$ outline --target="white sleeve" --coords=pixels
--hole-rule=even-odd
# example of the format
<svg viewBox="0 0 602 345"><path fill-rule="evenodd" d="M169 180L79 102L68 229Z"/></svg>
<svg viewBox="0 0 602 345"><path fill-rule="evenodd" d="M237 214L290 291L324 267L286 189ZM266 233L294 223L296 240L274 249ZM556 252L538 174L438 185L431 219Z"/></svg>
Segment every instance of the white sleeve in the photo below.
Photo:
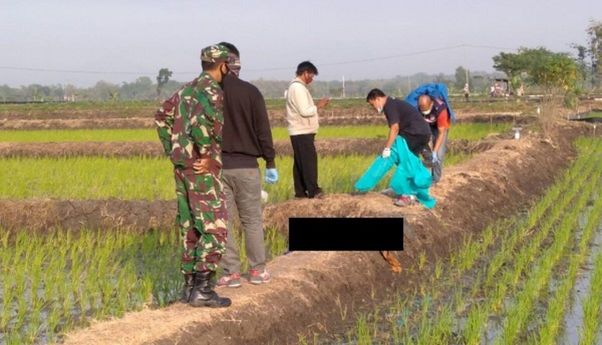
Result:
<svg viewBox="0 0 602 345"><path fill-rule="evenodd" d="M302 85L297 83L293 83L288 91L288 95L291 100L291 102L302 117L311 117L317 115L317 108L314 103L309 92L306 87Z"/></svg>

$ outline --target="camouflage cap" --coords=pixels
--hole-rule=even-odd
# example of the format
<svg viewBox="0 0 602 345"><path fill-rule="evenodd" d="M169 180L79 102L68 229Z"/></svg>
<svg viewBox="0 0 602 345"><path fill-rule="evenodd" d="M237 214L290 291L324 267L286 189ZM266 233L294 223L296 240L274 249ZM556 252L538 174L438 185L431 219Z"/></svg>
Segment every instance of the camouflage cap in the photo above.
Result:
<svg viewBox="0 0 602 345"><path fill-rule="evenodd" d="M221 45L212 45L202 49L201 54L201 61L208 62L213 62L211 63L226 61L228 60L228 49Z"/></svg>
<svg viewBox="0 0 602 345"><path fill-rule="evenodd" d="M238 77L240 73L241 67L240 59L235 54L231 53L229 53L228 59L227 61L230 72Z"/></svg>

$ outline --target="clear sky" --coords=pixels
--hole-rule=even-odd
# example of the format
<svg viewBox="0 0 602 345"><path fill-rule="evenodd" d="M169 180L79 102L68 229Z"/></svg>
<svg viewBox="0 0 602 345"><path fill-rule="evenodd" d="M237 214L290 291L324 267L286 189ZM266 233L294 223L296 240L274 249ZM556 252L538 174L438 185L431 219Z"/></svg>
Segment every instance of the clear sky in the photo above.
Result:
<svg viewBox="0 0 602 345"><path fill-rule="evenodd" d="M199 52L204 46L224 40L235 44L240 50L243 67L241 76L246 79L291 79L297 64L306 59L313 61L320 71L319 80L362 79L386 78L420 72L452 74L457 66L463 65L472 70L492 71L492 56L503 50L543 46L551 50L571 52L570 43L586 44L586 28L591 19L602 20L602 0L547 1L523 0L493 1L474 0L426 1L332 0L279 1L271 0L224 1L180 0L95 0L0 0L0 85L18 86L33 83L90 86L100 79L115 83L135 80L137 76L146 75L154 79L160 68L166 67L174 72L173 79L184 81L192 79L200 70ZM52 71L26 71L18 68L42 69Z"/></svg>

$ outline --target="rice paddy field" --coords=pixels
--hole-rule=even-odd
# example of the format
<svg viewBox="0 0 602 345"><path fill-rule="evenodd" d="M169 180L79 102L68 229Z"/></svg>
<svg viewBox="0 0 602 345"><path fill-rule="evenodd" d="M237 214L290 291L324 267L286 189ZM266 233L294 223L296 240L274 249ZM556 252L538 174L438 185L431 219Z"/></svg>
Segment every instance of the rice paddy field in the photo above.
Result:
<svg viewBox="0 0 602 345"><path fill-rule="evenodd" d="M565 174L526 213L502 220L488 227L479 237L467 236L462 245L450 258L438 260L431 265L427 265L426 256L421 255L412 269L430 277L413 294L397 295L396 299L372 312L361 314L347 334L339 337L335 342L300 339L300 343L395 344L598 344L602 341L600 327L601 306L599 281L602 270L602 197L602 140L582 139L577 142L579 157Z"/></svg>
<svg viewBox="0 0 602 345"><path fill-rule="evenodd" d="M298 344L594 344L602 341L600 334L602 266L602 197L602 139L582 138L575 142L577 157L555 182L526 211L495 221L477 234L466 234L450 255L430 260L426 253L419 254L404 271L422 277L411 291L397 291L379 302L374 309L362 308L360 313L350 313L341 305L338 332L298 336ZM60 344L70 332L107 320L118 320L126 314L168 308L178 299L182 281L178 271L179 241L176 228L129 229L123 228L63 228L58 225L39 233L26 228L8 230L0 226L0 344ZM116 200L147 202L175 199L172 165L166 157L135 155L127 157L110 157L91 155L32 157L15 155L0 158L0 201L57 200L61 201ZM0 130L0 143L23 144L112 142L126 145L130 141L157 145L156 131L147 128L95 129ZM99 103L40 105L0 105L0 117L65 118L107 114L113 117L132 117L157 106L149 101L119 104ZM337 155L321 155L319 159L319 179L321 187L329 194L344 198L353 192L353 184L380 152L368 155L351 151ZM508 122L456 123L450 131L449 140L474 143L510 140L513 124ZM291 155L281 154L276 158L281 180L276 185L263 185L269 196L266 208L293 208L298 205L293 199L292 160ZM322 127L316 139L385 139L387 128L383 125L353 125L343 122L339 125ZM267 226L265 240L269 261L287 252L286 230ZM488 152L453 151L446 156L445 168L461 167ZM289 141L286 128L273 126L275 141ZM349 101L334 104L339 109L358 109L366 104ZM239 240L244 271L248 268L244 241ZM498 103L486 107L513 111L525 105L503 107ZM272 101L267 108L279 108L279 101ZM386 178L375 190L387 187ZM237 227L232 234L240 237Z"/></svg>
<svg viewBox="0 0 602 345"><path fill-rule="evenodd" d="M76 118L93 116L102 118L115 117L123 118L152 116L160 104L155 101L134 101L100 102L87 101L89 102L57 102L22 104L0 104L0 117L15 118L32 118L39 119L62 118ZM455 102L454 109L458 111L510 111L522 111L533 108L535 103L526 100L519 102L512 100L495 100L483 99L476 102ZM364 113L371 111L364 98L355 99L333 99L328 108L336 110L342 109L353 112L359 111ZM268 99L266 105L268 110L284 110L284 99Z"/></svg>
<svg viewBox="0 0 602 345"><path fill-rule="evenodd" d="M147 158L141 157L124 159L115 158L78 157L74 158L14 158L0 159L0 179L12 182L0 185L0 198L13 199L46 198L82 200L94 199L151 200L169 200L175 198L172 165L167 158ZM319 173L321 186L326 190L333 193L350 193L355 182L374 160L376 156L349 155L338 157L325 157L320 160ZM292 183L292 158L287 156L278 158L278 166L282 176L278 184L263 186L270 195L270 202L275 203L293 198ZM450 166L467 159L469 155L457 154L449 156L446 162Z"/></svg>
<svg viewBox="0 0 602 345"><path fill-rule="evenodd" d="M157 132L152 129L75 129L73 130L8 130L0 131L0 142L84 142L88 141L103 142L136 142L157 141ZM323 138L385 138L388 130L386 126L369 125L359 126L344 126L323 126L316 137L318 139ZM449 139L457 140L462 139L475 141L481 139L490 134L507 132L513 126L508 123L458 123L450 130ZM272 131L274 140L290 140L286 128L276 127Z"/></svg>

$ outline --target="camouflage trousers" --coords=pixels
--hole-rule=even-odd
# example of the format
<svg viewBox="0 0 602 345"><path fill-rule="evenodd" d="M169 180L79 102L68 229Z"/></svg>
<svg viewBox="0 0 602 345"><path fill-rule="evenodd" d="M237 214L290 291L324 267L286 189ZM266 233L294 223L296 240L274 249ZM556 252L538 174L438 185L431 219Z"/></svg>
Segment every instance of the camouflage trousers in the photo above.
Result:
<svg viewBox="0 0 602 345"><path fill-rule="evenodd" d="M196 175L191 169L174 169L177 199L177 214L176 221L179 227L182 247L181 270L184 274L196 272L215 271L220 260L226 249L227 235L227 217L225 196L220 179L211 174Z"/></svg>

